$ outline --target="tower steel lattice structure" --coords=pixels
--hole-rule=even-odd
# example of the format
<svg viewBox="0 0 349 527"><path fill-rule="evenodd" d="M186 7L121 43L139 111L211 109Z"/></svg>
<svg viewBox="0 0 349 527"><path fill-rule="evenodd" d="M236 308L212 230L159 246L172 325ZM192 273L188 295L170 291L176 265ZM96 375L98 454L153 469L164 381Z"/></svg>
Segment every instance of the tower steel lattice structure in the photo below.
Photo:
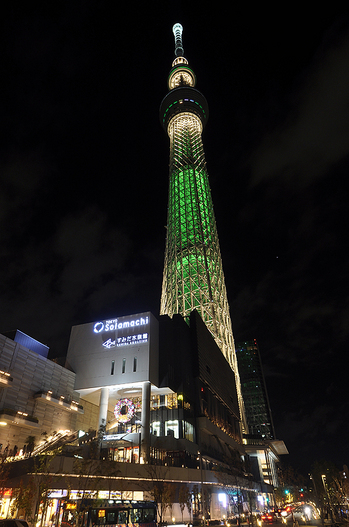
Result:
<svg viewBox="0 0 349 527"><path fill-rule="evenodd" d="M175 39L175 57L168 79L169 92L162 101L160 108L160 120L170 139L169 199L165 256L160 313L170 315L181 314L187 321L192 310L197 310L234 372L243 430L247 431L230 315L217 230L201 134L208 118L208 105L204 96L195 88L196 78L184 55L181 24L175 24L173 28Z"/></svg>

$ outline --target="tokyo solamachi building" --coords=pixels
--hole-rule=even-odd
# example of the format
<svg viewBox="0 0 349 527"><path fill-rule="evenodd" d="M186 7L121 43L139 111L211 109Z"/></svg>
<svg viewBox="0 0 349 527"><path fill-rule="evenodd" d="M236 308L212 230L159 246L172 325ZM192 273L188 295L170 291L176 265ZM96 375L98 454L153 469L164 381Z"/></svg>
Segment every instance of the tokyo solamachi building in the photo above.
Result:
<svg viewBox="0 0 349 527"><path fill-rule="evenodd" d="M239 374L216 224L201 134L208 118L207 100L196 88L196 76L184 55L181 24L173 26L175 41L175 55L168 79L168 92L160 105L160 121L170 140L170 164L167 233L160 316L146 312L97 320L72 327L65 367L48 360L46 348L24 334L2 335L0 343L0 439L2 455L10 467L0 510L2 518L9 513L11 501L21 481L28 484L31 478L43 478L50 473L49 506L36 511L43 521L58 525L63 519L71 521L82 499L132 500L154 499L154 488L160 482L172 489L171 506L164 507L163 518L172 522L218 520L262 509L273 503L273 489L278 484L276 467L280 454L288 453L283 442L249 435ZM52 456L49 467L42 474L34 460L58 447L59 453ZM191 505L180 507L184 488ZM76 459L83 459L77 469Z"/></svg>

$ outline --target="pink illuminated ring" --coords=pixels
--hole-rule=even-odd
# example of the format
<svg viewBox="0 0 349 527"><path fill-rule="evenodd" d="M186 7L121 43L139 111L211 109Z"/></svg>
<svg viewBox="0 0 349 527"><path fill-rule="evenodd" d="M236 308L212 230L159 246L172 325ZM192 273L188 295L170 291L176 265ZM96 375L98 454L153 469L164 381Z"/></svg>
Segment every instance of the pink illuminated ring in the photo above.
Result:
<svg viewBox="0 0 349 527"><path fill-rule="evenodd" d="M114 414L117 421L121 423L126 423L130 421L134 415L135 409L133 402L129 399L120 399L116 404L114 410ZM124 409L124 408L126 409L126 414Z"/></svg>

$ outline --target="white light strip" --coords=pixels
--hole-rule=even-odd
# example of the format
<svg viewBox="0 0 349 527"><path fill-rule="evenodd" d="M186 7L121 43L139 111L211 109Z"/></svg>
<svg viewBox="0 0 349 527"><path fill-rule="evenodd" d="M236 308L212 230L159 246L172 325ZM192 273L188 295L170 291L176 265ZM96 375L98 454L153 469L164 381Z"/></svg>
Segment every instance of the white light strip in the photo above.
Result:
<svg viewBox="0 0 349 527"><path fill-rule="evenodd" d="M142 481L154 482L154 479L155 478L149 478L137 476L138 477L129 477L94 475L88 474L84 475L80 474L54 473L43 473L37 472L35 473L27 473L30 475L34 476L57 477L64 477L81 478L94 479L117 480ZM193 484L213 485L217 487L226 487L226 485L222 483L209 481L202 481L201 479L195 480L184 480L165 478L160 477L155 479L157 481L162 481L172 483L180 483L189 482ZM258 493L260 491L257 489L253 489L236 484L228 487L234 488L241 489L252 492Z"/></svg>

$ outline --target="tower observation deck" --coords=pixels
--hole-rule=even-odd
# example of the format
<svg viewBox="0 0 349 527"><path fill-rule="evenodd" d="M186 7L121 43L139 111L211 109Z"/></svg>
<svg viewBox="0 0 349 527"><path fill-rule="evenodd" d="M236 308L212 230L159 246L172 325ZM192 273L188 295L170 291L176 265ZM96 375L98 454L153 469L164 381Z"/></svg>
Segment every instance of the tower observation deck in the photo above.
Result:
<svg viewBox="0 0 349 527"><path fill-rule="evenodd" d="M170 139L169 199L165 256L160 313L169 315L180 314L188 321L191 311L197 310L235 374L236 384L243 431L247 431L230 315L215 218L201 134L208 118L208 105L204 96L195 88L196 77L183 54L182 27L179 23L172 26L175 39L175 57L168 79L168 93L163 100L160 107L160 121Z"/></svg>

